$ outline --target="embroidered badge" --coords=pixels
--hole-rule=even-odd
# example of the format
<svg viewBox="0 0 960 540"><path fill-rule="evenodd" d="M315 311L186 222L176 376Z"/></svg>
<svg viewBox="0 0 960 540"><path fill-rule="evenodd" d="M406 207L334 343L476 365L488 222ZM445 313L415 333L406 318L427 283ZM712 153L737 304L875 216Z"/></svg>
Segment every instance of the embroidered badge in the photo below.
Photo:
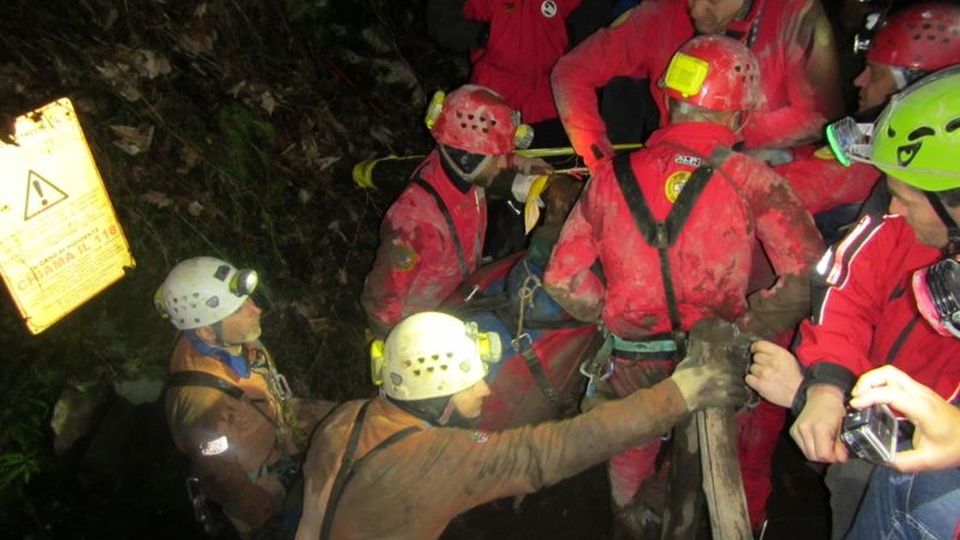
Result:
<svg viewBox="0 0 960 540"><path fill-rule="evenodd" d="M472 431L470 436L472 441L478 444L482 444L486 443L489 439L489 433L482 431Z"/></svg>
<svg viewBox="0 0 960 540"><path fill-rule="evenodd" d="M228 442L226 436L221 436L219 438L200 444L200 451L203 456L213 456L223 454L228 448Z"/></svg>
<svg viewBox="0 0 960 540"><path fill-rule="evenodd" d="M672 203L676 201L684 186L692 174L688 171L677 171L668 177L664 185L664 193L668 200Z"/></svg>
<svg viewBox="0 0 960 540"><path fill-rule="evenodd" d="M689 166L695 168L700 166L702 162L701 158L696 156L678 155L675 158L675 163L679 165Z"/></svg>
<svg viewBox="0 0 960 540"><path fill-rule="evenodd" d="M553 0L544 0L541 5L540 8L542 15L547 18L553 18L557 14L558 8L556 2Z"/></svg>
<svg viewBox="0 0 960 540"><path fill-rule="evenodd" d="M407 244L391 244L389 252L389 260L392 268L399 271L407 271L411 269L417 264L418 256L415 250Z"/></svg>
<svg viewBox="0 0 960 540"><path fill-rule="evenodd" d="M831 160L835 161L836 158L833 152L829 146L824 146L817 149L813 154L816 158L824 160Z"/></svg>

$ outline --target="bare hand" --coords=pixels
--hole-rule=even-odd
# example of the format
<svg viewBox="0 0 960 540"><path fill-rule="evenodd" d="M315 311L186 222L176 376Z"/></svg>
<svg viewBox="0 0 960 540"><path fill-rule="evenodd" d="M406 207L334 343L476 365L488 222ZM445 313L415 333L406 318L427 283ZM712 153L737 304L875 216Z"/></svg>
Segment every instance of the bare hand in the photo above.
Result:
<svg viewBox="0 0 960 540"><path fill-rule="evenodd" d="M879 403L891 405L914 423L913 449L897 453L891 465L895 469L905 472L913 472L948 468L960 465L960 409L945 401L931 389L919 383L893 366L885 366L866 373L859 379L852 392L851 406L860 409Z"/></svg>
<svg viewBox="0 0 960 540"><path fill-rule="evenodd" d="M803 379L803 375L799 364L794 356L786 349L768 341L757 341L751 345L750 349L753 354L753 360L749 368L749 372L745 378L746 383L766 400L776 405L789 408L793 402L795 394Z"/></svg>
<svg viewBox="0 0 960 540"><path fill-rule="evenodd" d="M802 412L790 429L791 436L809 460L830 463L847 461L848 451L838 437L845 411L843 391L833 385L821 384L810 387L807 391L807 401Z"/></svg>

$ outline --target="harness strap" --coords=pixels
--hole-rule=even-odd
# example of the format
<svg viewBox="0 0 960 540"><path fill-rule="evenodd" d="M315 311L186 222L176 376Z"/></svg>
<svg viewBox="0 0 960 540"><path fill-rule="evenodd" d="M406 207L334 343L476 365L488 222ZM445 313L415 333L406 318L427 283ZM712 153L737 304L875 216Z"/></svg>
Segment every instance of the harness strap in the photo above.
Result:
<svg viewBox="0 0 960 540"><path fill-rule="evenodd" d="M668 257L668 249L674 245L680 234L696 203L713 174L716 167L730 154L730 149L718 148L709 159L692 172L665 220L660 222L654 219L631 166L629 153L614 157L614 171L623 196L646 243L658 250L661 274L673 338L677 345L678 356L683 357L686 353L685 335L682 325Z"/></svg>
<svg viewBox="0 0 960 540"><path fill-rule="evenodd" d="M540 391L546 399L561 417L569 416L572 412L570 404L563 401L553 384L548 377L544 369L541 359L534 349L532 340L528 334L523 334L514 340L514 345L522 355L527 368L537 385Z"/></svg>
<svg viewBox="0 0 960 540"><path fill-rule="evenodd" d="M411 426L393 434L379 443L365 455L358 459L354 459L367 409L371 401L367 400L360 408L354 421L343 457L328 500L319 537L320 540L329 540L331 536L334 517L338 505L347 484L362 464L372 455L420 430L419 426Z"/></svg>
<svg viewBox="0 0 960 540"><path fill-rule="evenodd" d="M171 387L198 386L212 388L220 391L235 399L240 400L244 399L244 393L243 389L219 377L212 374L200 371L180 371L170 374L166 386Z"/></svg>
<svg viewBox="0 0 960 540"><path fill-rule="evenodd" d="M464 253L463 247L452 215L449 209L439 193L434 186L427 182L420 174L413 178L412 182L423 189L434 198L452 234L456 249L458 261L463 279L467 279L469 272Z"/></svg>

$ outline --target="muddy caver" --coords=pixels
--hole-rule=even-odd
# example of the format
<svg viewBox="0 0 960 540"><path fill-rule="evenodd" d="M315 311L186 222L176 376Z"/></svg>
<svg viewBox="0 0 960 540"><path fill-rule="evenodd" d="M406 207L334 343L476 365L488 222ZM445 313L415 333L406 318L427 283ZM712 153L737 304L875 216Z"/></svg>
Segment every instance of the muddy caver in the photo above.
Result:
<svg viewBox="0 0 960 540"><path fill-rule="evenodd" d="M533 133L497 93L483 87L466 84L441 101L436 98L428 112L427 123L438 146L415 171L410 184L388 210L380 227L380 243L374 264L366 279L360 301L366 312L369 326L375 336L382 337L405 316L437 307L479 266L487 224L487 206L485 188L505 178L508 192L513 186L515 196L522 201L529 186L527 173L550 170L543 161L526 159L513 155L515 149L528 146Z"/></svg>
<svg viewBox="0 0 960 540"><path fill-rule="evenodd" d="M683 43L698 34L725 35L739 40L754 51L760 62L760 87L766 101L747 120L742 132L747 148L785 147L817 139L824 121L842 114L838 67L831 28L819 0L646 0L622 16L607 29L599 30L558 61L552 73L552 85L560 116L574 148L591 169L614 154L599 112L596 91L617 75L649 79L652 96L660 109L660 125L666 125L668 117L663 91L657 84L671 58Z"/></svg>
<svg viewBox="0 0 960 540"><path fill-rule="evenodd" d="M671 124L654 132L646 149L602 163L564 225L545 274L545 288L566 310L581 320L601 321L613 339L613 358L600 375L608 377L606 390L621 396L664 379L683 355L685 332L702 319L717 318L736 323L752 334L770 336L797 323L809 310L806 272L823 250L812 220L786 182L762 162L729 149L738 141L740 127L761 102L757 59L742 43L722 36L700 36L685 44L672 60L662 80L671 110ZM752 526L761 524L769 491L770 459L783 416L782 409L764 403L741 418L740 457ZM643 480L651 475L660 443L651 443L615 456L610 464L613 503L620 509L632 508L623 518L651 512L629 505ZM753 245L759 239L780 279L774 288L746 297Z"/></svg>
<svg viewBox="0 0 960 540"><path fill-rule="evenodd" d="M181 262L168 275L155 297L158 310L181 332L170 361L166 397L167 418L176 446L191 458L192 473L208 498L220 505L243 539L269 537L268 520L279 512L287 491L297 478L308 436L317 422L333 407L333 403L293 398L284 378L278 373L270 355L260 342L260 309L249 296L257 284L257 274L251 270L239 270L229 263L212 257L196 257Z"/></svg>
<svg viewBox="0 0 960 540"><path fill-rule="evenodd" d="M474 324L465 324L455 317L436 312L415 313L393 328L385 342L375 342L372 351L372 375L383 391L377 399L347 402L315 431L304 467L305 490L297 540L436 539L456 515L475 506L505 496L530 493L583 470L625 447L647 441L696 409L738 405L745 398L744 387L736 369L728 365L697 365L691 361L683 362L669 379L572 419L498 432L485 432L468 429L481 412L489 388L484 381L486 364L499 359L499 342L494 333L479 332Z"/></svg>

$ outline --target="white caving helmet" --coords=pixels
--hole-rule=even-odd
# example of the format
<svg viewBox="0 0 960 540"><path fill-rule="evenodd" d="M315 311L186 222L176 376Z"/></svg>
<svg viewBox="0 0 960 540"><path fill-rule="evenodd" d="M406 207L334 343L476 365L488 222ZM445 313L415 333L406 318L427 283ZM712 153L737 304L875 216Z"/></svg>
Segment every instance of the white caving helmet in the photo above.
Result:
<svg viewBox="0 0 960 540"><path fill-rule="evenodd" d="M196 257L183 261L173 268L157 291L154 298L156 307L162 316L169 319L175 327L181 330L195 329L217 323L235 312L246 300L256 287L258 281L256 272L252 270L239 270L228 262L212 257Z"/></svg>
<svg viewBox="0 0 960 540"><path fill-rule="evenodd" d="M478 331L476 323L465 323L453 316L437 312L423 312L409 316L393 328L385 341L375 340L371 348L371 363L373 383L382 387L387 396L402 401L412 401L453 395L472 386L482 379L487 372L486 364L498 362L502 353L499 337L496 333Z"/></svg>

